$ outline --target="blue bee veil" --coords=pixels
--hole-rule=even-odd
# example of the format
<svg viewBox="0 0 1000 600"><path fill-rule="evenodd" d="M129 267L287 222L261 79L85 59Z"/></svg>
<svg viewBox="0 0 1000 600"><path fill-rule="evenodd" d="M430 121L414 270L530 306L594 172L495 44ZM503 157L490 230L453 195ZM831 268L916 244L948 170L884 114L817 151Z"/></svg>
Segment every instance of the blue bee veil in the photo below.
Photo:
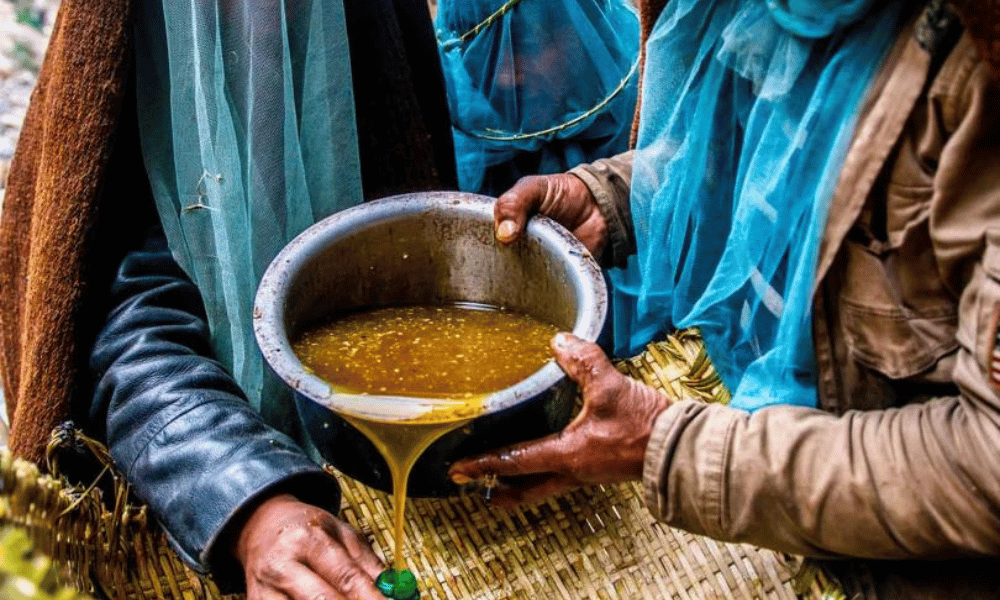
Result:
<svg viewBox="0 0 1000 600"><path fill-rule="evenodd" d="M287 429L291 419L288 405L261 400L285 394L283 387L265 367L252 332L252 311L257 283L271 260L286 243L319 219L362 201L358 140L344 9L341 0L257 2L246 0L155 0L137 5L136 32L137 90L142 148L157 207L171 250L202 293L216 353L266 420Z"/></svg>
<svg viewBox="0 0 1000 600"><path fill-rule="evenodd" d="M866 0L670 0L654 26L648 41L637 148L633 160L632 207L638 252L625 269L611 271L616 352L631 355L662 331L697 326L703 335L709 355L733 395L732 405L749 410L775 404L816 405L815 371L811 331L811 305L818 249L831 198L866 90L907 16L903 1L882 3Z"/></svg>
<svg viewBox="0 0 1000 600"><path fill-rule="evenodd" d="M523 175L562 172L578 164L627 150L637 91L638 19L630 0L442 0L435 20L453 125L460 189L498 195Z"/></svg>

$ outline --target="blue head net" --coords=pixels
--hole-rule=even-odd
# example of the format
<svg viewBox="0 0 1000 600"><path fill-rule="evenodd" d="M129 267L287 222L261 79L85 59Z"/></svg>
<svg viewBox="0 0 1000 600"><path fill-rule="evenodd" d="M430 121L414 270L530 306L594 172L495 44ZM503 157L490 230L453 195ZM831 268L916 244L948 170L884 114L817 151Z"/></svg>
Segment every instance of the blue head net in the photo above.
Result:
<svg viewBox="0 0 1000 600"><path fill-rule="evenodd" d="M580 164L627 150L636 97L637 78L638 19L627 0L440 0L436 25L454 132L460 189L496 195L508 189L521 175L561 172Z"/></svg>
<svg viewBox="0 0 1000 600"><path fill-rule="evenodd" d="M779 1L749 0L671 0L659 18L648 40L639 136L633 161L632 206L638 252L624 270L612 271L616 351L632 355L657 334L672 328L699 327L714 365L733 394L732 405L750 410L778 403L816 405L815 374L811 330L811 302L818 250L830 201L855 124L860 102L886 51L894 43L904 14L903 2L816 0Z"/></svg>
<svg viewBox="0 0 1000 600"><path fill-rule="evenodd" d="M343 7L341 0L280 2L173 0L154 0L137 5L136 31L137 89L142 148L157 207L171 250L202 293L216 353L267 420L287 430L295 408L260 400L284 394L283 388L265 367L252 332L252 309L257 283L270 261L287 242L318 219L362 201L355 114L350 65Z"/></svg>

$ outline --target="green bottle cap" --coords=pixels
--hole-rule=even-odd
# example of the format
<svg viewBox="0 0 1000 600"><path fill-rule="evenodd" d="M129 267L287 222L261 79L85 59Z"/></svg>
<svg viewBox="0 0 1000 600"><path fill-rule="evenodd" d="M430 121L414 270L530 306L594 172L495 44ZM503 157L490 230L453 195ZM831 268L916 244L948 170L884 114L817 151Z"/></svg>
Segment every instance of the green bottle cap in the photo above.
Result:
<svg viewBox="0 0 1000 600"><path fill-rule="evenodd" d="M419 600L419 591L417 588L417 581L413 573L408 570L397 571L393 569L388 569L379 574L375 582L376 586L383 595L391 600Z"/></svg>

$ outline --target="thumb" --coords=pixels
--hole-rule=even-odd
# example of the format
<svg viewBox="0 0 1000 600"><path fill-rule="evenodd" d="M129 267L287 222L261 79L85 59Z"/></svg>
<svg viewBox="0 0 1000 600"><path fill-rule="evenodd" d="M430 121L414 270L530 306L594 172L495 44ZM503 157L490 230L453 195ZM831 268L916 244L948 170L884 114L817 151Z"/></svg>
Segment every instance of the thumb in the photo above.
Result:
<svg viewBox="0 0 1000 600"><path fill-rule="evenodd" d="M607 383L609 379L617 379L621 375L612 364L602 349L596 344L582 339L570 333L560 332L555 335L551 344L557 363L568 377L580 385L585 398L589 389L598 384Z"/></svg>
<svg viewBox="0 0 1000 600"><path fill-rule="evenodd" d="M548 189L548 184L545 176L528 176L520 179L508 190L501 195L494 204L494 222L496 227L495 232L496 237L501 243L508 244L519 238L523 233L527 225L528 219L537 212L545 197Z"/></svg>
<svg viewBox="0 0 1000 600"><path fill-rule="evenodd" d="M508 244L514 241L520 236L523 225L512 219L504 219L497 225L495 234L497 239L502 243Z"/></svg>

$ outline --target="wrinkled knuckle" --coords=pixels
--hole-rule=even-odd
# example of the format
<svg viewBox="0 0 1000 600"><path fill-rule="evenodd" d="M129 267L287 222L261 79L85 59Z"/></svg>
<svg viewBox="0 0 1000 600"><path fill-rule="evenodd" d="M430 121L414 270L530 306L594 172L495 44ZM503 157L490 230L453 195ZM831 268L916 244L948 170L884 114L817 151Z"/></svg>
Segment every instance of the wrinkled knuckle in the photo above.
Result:
<svg viewBox="0 0 1000 600"><path fill-rule="evenodd" d="M287 572L285 568L285 564L283 560L276 558L269 558L266 564L261 567L258 572L258 579L269 584L276 585L283 583L287 577Z"/></svg>
<svg viewBox="0 0 1000 600"><path fill-rule="evenodd" d="M517 203L518 199L516 188L515 188L503 193L497 198L496 205L497 210L501 210L509 207Z"/></svg>
<svg viewBox="0 0 1000 600"><path fill-rule="evenodd" d="M564 174L556 174L551 177L550 182L550 186L555 193L565 193L570 187L571 183L569 179L571 176Z"/></svg>
<svg viewBox="0 0 1000 600"><path fill-rule="evenodd" d="M527 201L519 195L508 194L498 199L494 215L500 219L510 219L517 218L520 214L525 212Z"/></svg>
<svg viewBox="0 0 1000 600"><path fill-rule="evenodd" d="M299 525L294 527L290 527L285 530L282 535L282 542L293 547L298 547L311 542L314 537L313 531L304 525Z"/></svg>
<svg viewBox="0 0 1000 600"><path fill-rule="evenodd" d="M574 340L575 346L581 359L586 361L594 368L603 366L605 355L598 345L580 339Z"/></svg>
<svg viewBox="0 0 1000 600"><path fill-rule="evenodd" d="M359 586L359 580L361 576L358 570L350 566L341 566L331 573L332 578L330 582L334 587L342 593L349 594Z"/></svg>

